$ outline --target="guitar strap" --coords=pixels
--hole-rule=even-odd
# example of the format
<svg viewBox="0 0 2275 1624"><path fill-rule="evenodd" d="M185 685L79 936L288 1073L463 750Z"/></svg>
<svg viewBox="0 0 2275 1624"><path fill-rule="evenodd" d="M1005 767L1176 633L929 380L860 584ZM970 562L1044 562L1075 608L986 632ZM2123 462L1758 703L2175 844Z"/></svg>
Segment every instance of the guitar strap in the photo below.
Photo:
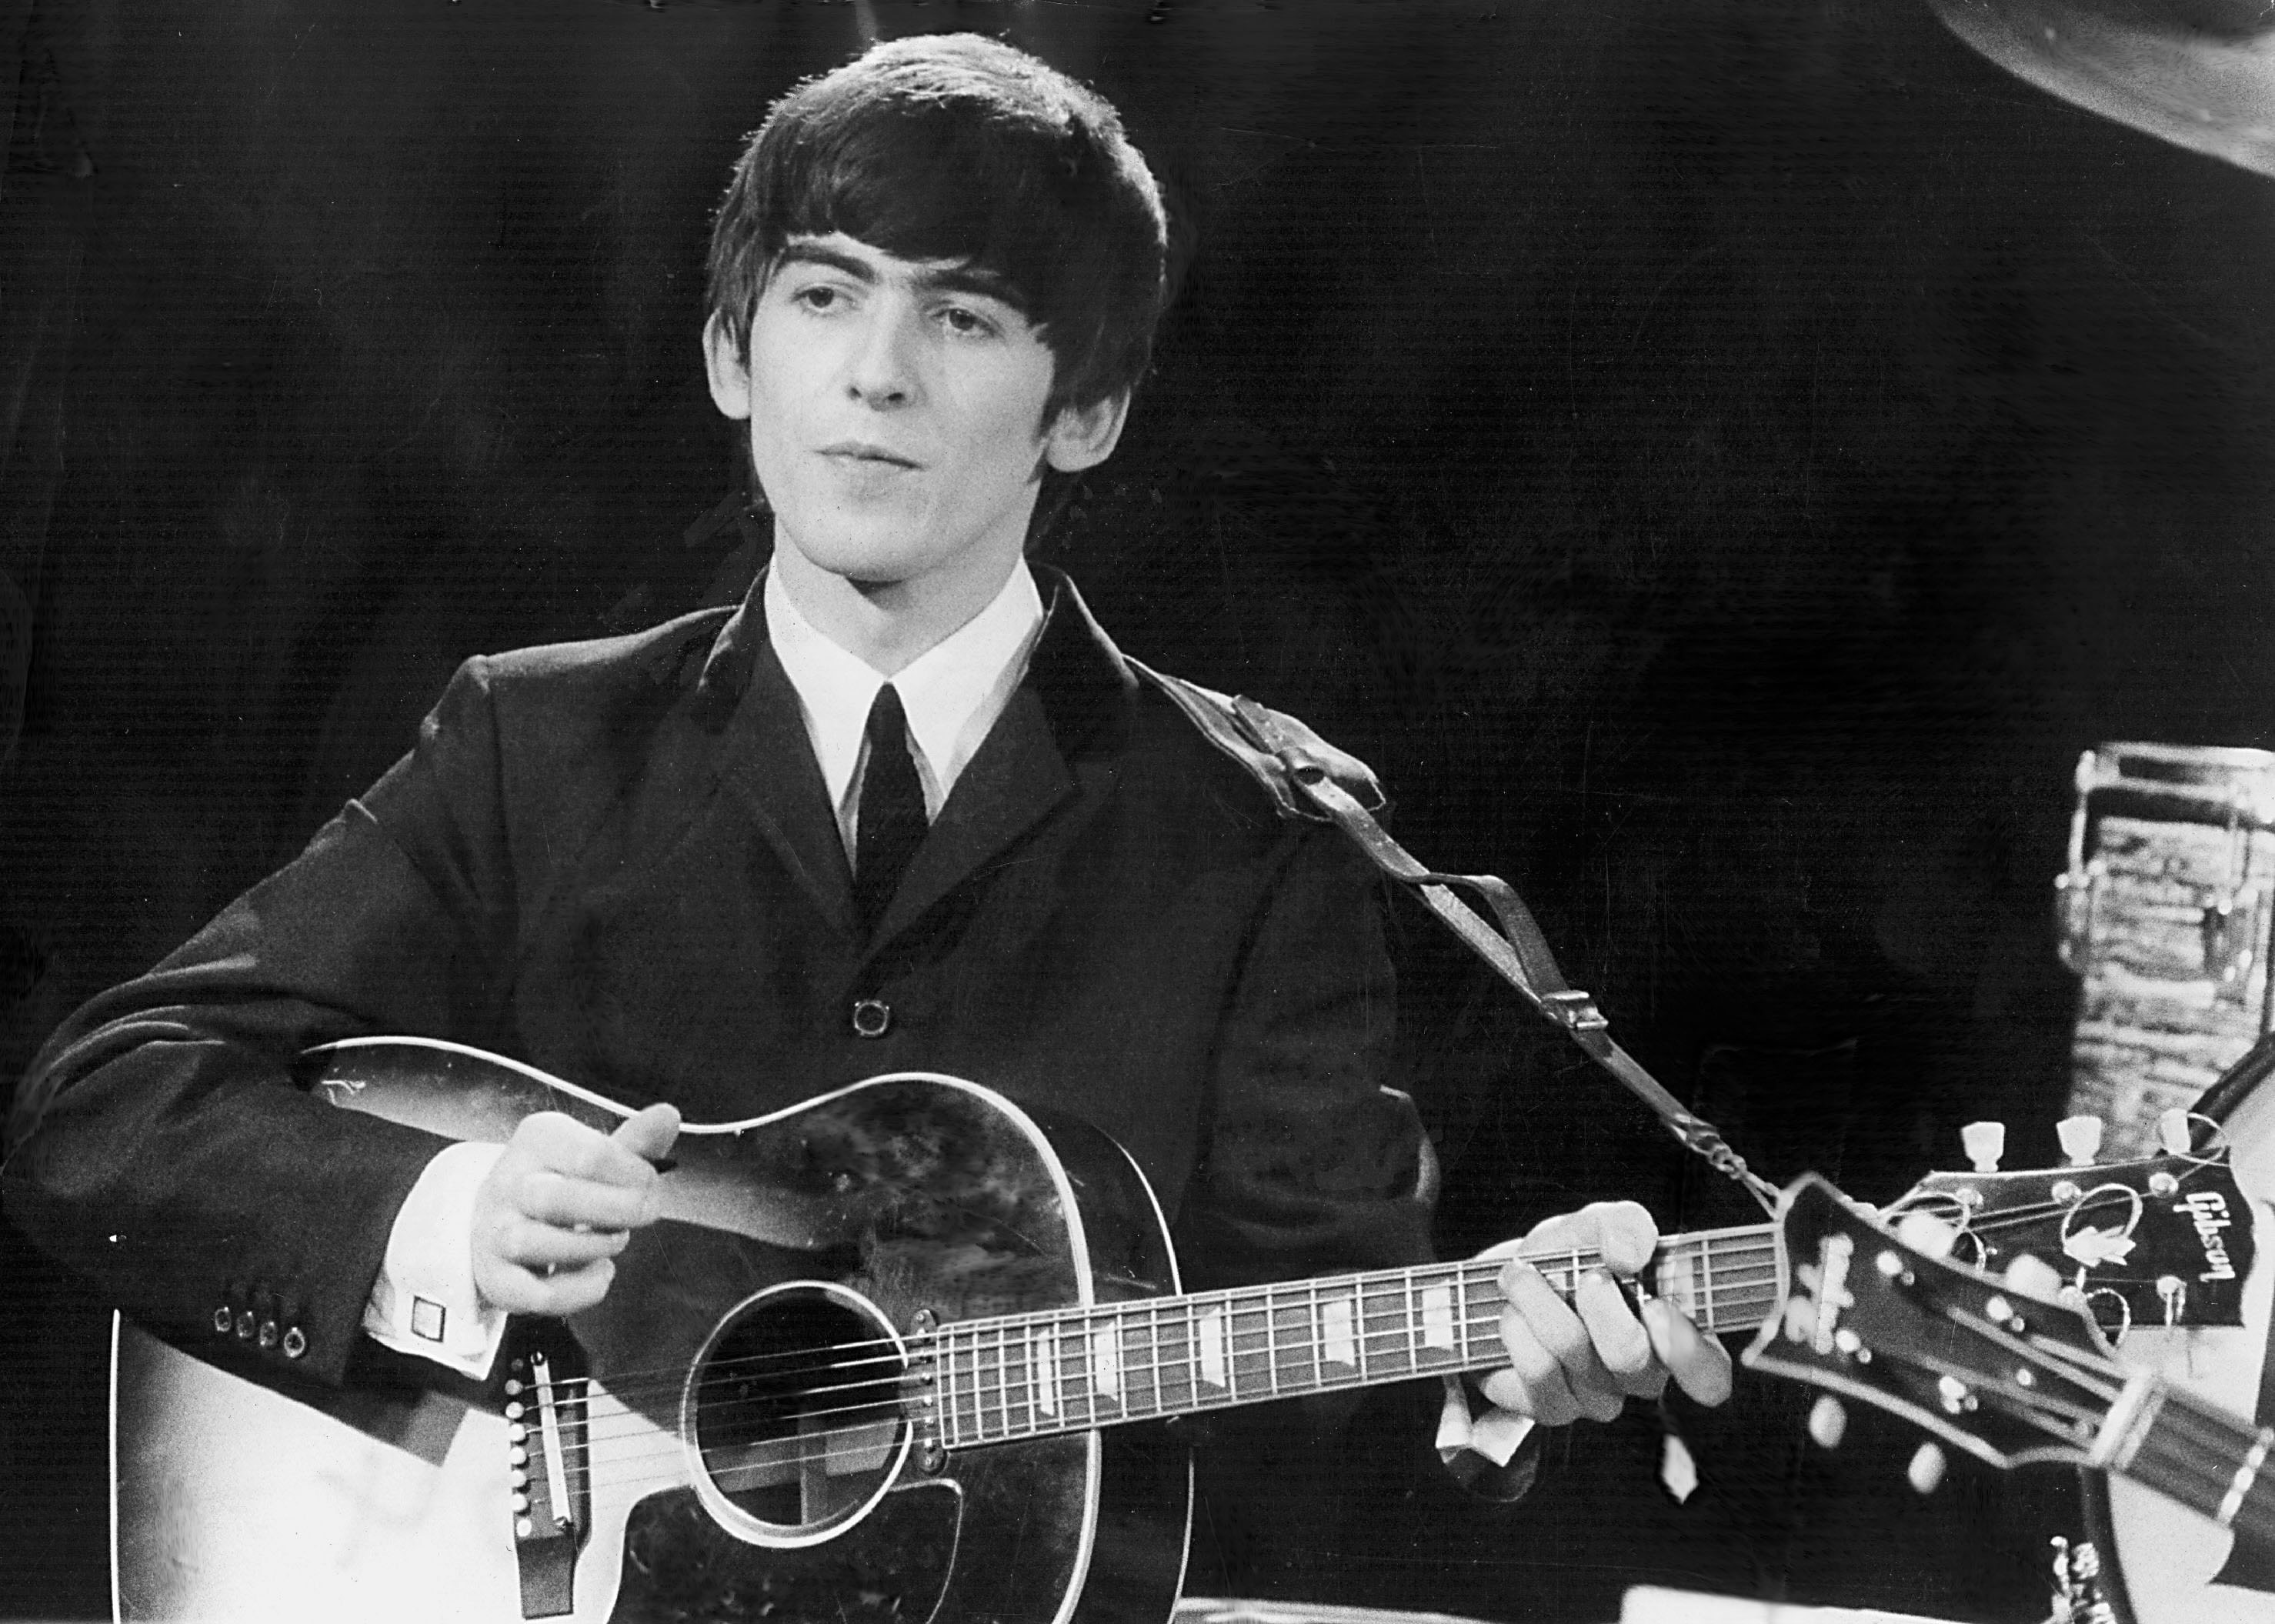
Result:
<svg viewBox="0 0 2275 1624"><path fill-rule="evenodd" d="M1375 815L1386 803L1373 774L1355 758L1328 744L1299 720L1243 697L1228 696L1130 661L1130 667L1180 708L1213 744L1243 767L1270 793L1282 815L1338 826L1381 872L1410 890L1522 997L1651 1109L1682 1144L1774 1211L1778 1190L1749 1169L1712 1126L1687 1109L1609 1035L1608 1023L1587 993L1570 986L1526 904L1506 881L1491 874L1464 875L1431 871L1390 836ZM1459 893L1480 897L1492 914L1490 921Z"/></svg>

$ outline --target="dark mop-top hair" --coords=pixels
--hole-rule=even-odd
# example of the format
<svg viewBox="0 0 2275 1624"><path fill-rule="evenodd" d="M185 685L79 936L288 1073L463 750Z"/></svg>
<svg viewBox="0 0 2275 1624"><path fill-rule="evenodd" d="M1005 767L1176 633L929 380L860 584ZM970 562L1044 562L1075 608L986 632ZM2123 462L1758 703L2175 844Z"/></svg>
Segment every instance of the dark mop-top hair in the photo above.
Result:
<svg viewBox="0 0 2275 1624"><path fill-rule="evenodd" d="M708 261L708 311L741 350L756 302L790 239L840 232L904 260L965 261L1001 279L1054 357L1054 382L1044 420L1066 406L1086 407L1134 388L1145 369L1162 299L1167 229L1158 186L1110 104L1026 52L980 35L923 35L879 43L846 65L801 84L775 104L743 153L714 221Z"/></svg>

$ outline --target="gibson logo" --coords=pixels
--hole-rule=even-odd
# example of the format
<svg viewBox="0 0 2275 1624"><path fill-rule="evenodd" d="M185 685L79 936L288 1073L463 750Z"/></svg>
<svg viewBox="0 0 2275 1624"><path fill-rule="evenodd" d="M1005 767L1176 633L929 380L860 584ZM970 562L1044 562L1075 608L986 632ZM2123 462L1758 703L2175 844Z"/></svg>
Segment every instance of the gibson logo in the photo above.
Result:
<svg viewBox="0 0 2275 1624"><path fill-rule="evenodd" d="M2225 1197L2217 1191L2203 1190L2191 1193L2175 1206L2174 1212L2192 1223L2205 1253L2208 1269L2198 1277L2203 1281L2235 1280L2236 1276L2222 1232L2233 1223Z"/></svg>

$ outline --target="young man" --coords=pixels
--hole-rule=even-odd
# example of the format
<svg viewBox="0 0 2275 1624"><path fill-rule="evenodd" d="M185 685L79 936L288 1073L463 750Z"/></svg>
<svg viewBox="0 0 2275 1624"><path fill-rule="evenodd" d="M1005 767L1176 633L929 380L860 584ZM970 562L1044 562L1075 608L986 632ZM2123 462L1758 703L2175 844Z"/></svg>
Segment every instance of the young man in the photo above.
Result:
<svg viewBox="0 0 2275 1624"><path fill-rule="evenodd" d="M1147 357L1162 287L1164 220L1153 181L1103 102L1009 47L961 35L888 43L785 98L744 155L715 225L704 352L715 403L740 424L775 528L774 563L744 603L624 638L469 661L402 761L308 847L150 973L98 998L58 1031L33 1076L53 1103L5 1173L11 1215L137 1318L277 1381L344 1382L369 1340L481 1374L508 1313L571 1314L601 1299L627 1235L656 1217L656 1172L681 1120L739 1121L883 1071L942 1070L1104 1128L1131 1152L1173 1220L1190 1288L1416 1261L1428 1255L1420 1128L1409 1104L1379 1086L1393 999L1372 872L1332 828L1278 816L1271 796L1106 639L1064 577L1029 568L1022 550L1043 478L1091 468L1113 450ZM1514 1421L1604 1418L1674 1374L1710 1402L1728 1386L1722 1349L1656 1303L1638 1320L1607 1275L1590 1277L1569 1308L1525 1265L1509 1265L1502 1330L1511 1364L1485 1379L1479 1446L1505 1457ZM497 1050L642 1109L611 1137L553 1114L527 1118L505 1144L457 1144L314 1100L289 1084L293 1058L313 1044L382 1031L427 1034ZM1558 1220L1556 1236L1636 1268L1656 1239L1641 1209L1621 1205Z"/></svg>

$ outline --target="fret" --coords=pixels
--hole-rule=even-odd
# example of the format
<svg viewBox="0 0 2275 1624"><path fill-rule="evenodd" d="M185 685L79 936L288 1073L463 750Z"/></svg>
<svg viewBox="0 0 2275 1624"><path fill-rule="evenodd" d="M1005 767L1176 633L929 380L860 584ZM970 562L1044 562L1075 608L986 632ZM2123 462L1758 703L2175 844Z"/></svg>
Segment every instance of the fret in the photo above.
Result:
<svg viewBox="0 0 2275 1624"><path fill-rule="evenodd" d="M1304 1294L1301 1281L1271 1288L1267 1311L1273 1329L1273 1363L1275 1394L1310 1392L1303 1369L1307 1334L1304 1305L1298 1299Z"/></svg>
<svg viewBox="0 0 2275 1624"><path fill-rule="evenodd" d="M1149 1343L1147 1367L1151 1389L1151 1395L1148 1407L1151 1412L1159 1416L1168 1409L1163 1390L1163 1365L1161 1356L1160 1308L1158 1303L1148 1303L1147 1308L1147 1330Z"/></svg>
<svg viewBox="0 0 2275 1624"><path fill-rule="evenodd" d="M1324 1367L1324 1348L1326 1334L1319 1283L1316 1278L1308 1283L1309 1336L1311 1384L1314 1389L1323 1388L1326 1383Z"/></svg>
<svg viewBox="0 0 2275 1624"><path fill-rule="evenodd" d="M1710 1333L1719 1328L1716 1324L1715 1287L1711 1239L1701 1234L1693 1262L1694 1273L1700 1282L1700 1324Z"/></svg>
<svg viewBox="0 0 2275 1624"><path fill-rule="evenodd" d="M1179 1387L1175 1396L1165 1398L1166 1407L1175 1411L1191 1408L1198 1397L1198 1379L1192 1364L1197 1343L1193 1332L1195 1309L1189 1303L1176 1304L1176 1314L1168 1327L1175 1338L1174 1351L1163 1358L1164 1373L1176 1377Z"/></svg>
<svg viewBox="0 0 2275 1624"><path fill-rule="evenodd" d="M1256 1380L1259 1354L1258 1342L1263 1339L1255 1323L1257 1310L1236 1300L1227 1304L1232 1342L1230 1367L1233 1395L1246 1402L1265 1396L1266 1385Z"/></svg>
<svg viewBox="0 0 2275 1624"><path fill-rule="evenodd" d="M1267 1391L1274 1396L1279 1395L1278 1350L1276 1316L1273 1293L1268 1287L1263 1295L1263 1313L1265 1337L1265 1361Z"/></svg>
<svg viewBox="0 0 2275 1624"><path fill-rule="evenodd" d="M1420 1347L1418 1337L1415 1281L1412 1270L1408 1270L1403 1280L1405 1328L1407 1346L1406 1355L1410 1369L1420 1370Z"/></svg>
<svg viewBox="0 0 2275 1624"><path fill-rule="evenodd" d="M1008 1330L1000 1326L995 1330L997 1401L1001 1431L1007 1433L1011 1430L1012 1423L1009 1380Z"/></svg>

